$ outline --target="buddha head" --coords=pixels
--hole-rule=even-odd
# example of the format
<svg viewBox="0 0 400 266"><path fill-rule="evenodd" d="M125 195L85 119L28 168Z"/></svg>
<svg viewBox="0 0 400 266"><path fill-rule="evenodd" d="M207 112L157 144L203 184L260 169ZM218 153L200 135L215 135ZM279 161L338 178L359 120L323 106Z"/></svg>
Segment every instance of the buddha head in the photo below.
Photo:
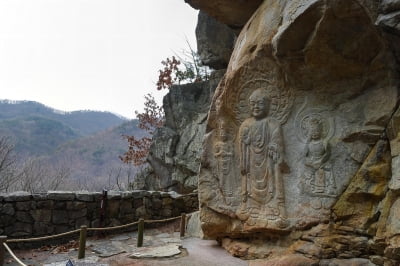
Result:
<svg viewBox="0 0 400 266"><path fill-rule="evenodd" d="M270 103L266 92L264 89L258 88L260 89L257 89L251 94L249 98L249 102L251 113L252 116L257 119L261 119L267 116L268 115L269 103Z"/></svg>
<svg viewBox="0 0 400 266"><path fill-rule="evenodd" d="M322 135L322 130L323 130L322 126L322 122L318 119L316 118L312 118L309 122L308 135L310 140L317 140L321 139Z"/></svg>

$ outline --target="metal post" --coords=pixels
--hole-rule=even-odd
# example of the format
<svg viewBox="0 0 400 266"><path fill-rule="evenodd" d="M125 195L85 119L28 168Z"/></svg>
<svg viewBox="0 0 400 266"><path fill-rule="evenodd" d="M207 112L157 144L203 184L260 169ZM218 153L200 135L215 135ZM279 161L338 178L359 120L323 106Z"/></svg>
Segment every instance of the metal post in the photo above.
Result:
<svg viewBox="0 0 400 266"><path fill-rule="evenodd" d="M142 218L139 219L138 230L137 247L142 247L143 245L144 226L144 219Z"/></svg>
<svg viewBox="0 0 400 266"><path fill-rule="evenodd" d="M184 237L185 233L186 223L186 214L184 213L181 214L180 229L180 237Z"/></svg>
<svg viewBox="0 0 400 266"><path fill-rule="evenodd" d="M5 255L5 248L3 244L4 243L6 242L7 236L0 236L0 266L3 266L4 265Z"/></svg>
<svg viewBox="0 0 400 266"><path fill-rule="evenodd" d="M78 255L78 259L83 259L85 256L86 241L87 231L87 227L86 225L82 225L80 229L79 247Z"/></svg>
<svg viewBox="0 0 400 266"><path fill-rule="evenodd" d="M104 227L106 218L106 214L107 202L108 191L104 189L103 189L102 193L102 197L100 207L100 220L99 227ZM101 237L105 237L105 232L103 231L99 231L98 234Z"/></svg>

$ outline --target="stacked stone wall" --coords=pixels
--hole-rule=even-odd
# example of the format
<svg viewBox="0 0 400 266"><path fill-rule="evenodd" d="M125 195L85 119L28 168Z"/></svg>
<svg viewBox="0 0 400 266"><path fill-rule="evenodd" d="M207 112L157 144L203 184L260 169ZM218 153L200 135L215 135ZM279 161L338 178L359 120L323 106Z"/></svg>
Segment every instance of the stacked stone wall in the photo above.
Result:
<svg viewBox="0 0 400 266"><path fill-rule="evenodd" d="M101 223L101 204L103 196L101 192L77 192L51 191L47 193L37 194L32 194L25 192L19 192L0 195L0 235L6 235L10 238L25 238L43 236L61 233L76 229L83 225L90 227L99 227ZM189 213L198 209L198 201L196 193L181 195L174 193L151 191L130 191L126 192L112 191L108 191L106 200L103 226L105 227L126 224L136 221L140 218L149 219L164 219L178 216L182 213Z"/></svg>

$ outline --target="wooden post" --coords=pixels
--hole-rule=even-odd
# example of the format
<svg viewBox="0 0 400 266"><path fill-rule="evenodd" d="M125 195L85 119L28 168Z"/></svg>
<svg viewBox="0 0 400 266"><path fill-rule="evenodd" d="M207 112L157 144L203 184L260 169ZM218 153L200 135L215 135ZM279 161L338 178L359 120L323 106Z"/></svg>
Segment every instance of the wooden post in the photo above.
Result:
<svg viewBox="0 0 400 266"><path fill-rule="evenodd" d="M7 236L0 236L0 266L3 266L4 265L5 255L5 248L3 244L4 243L6 242Z"/></svg>
<svg viewBox="0 0 400 266"><path fill-rule="evenodd" d="M180 237L184 237L185 236L186 220L186 214L184 213L181 214L180 229Z"/></svg>
<svg viewBox="0 0 400 266"><path fill-rule="evenodd" d="M83 259L85 256L86 241L87 231L87 227L86 225L82 225L80 229L79 247L78 255L78 259Z"/></svg>
<svg viewBox="0 0 400 266"><path fill-rule="evenodd" d="M139 219L138 230L137 247L142 247L143 245L144 226L144 219L142 218Z"/></svg>

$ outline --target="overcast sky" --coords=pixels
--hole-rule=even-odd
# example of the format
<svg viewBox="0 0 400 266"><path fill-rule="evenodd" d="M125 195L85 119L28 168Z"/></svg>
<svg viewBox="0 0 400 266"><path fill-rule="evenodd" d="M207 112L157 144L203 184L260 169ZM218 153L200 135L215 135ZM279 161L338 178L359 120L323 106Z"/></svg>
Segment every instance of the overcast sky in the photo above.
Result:
<svg viewBox="0 0 400 266"><path fill-rule="evenodd" d="M130 118L134 118L134 110L141 110L143 106L143 95L151 91L161 104L162 94L155 89L155 82L157 78L157 70L161 68L161 60L186 48L185 37L189 40L192 46L196 47L194 34L198 12L180 0L33 0L0 0L0 99L23 100L33 100L63 111L82 110L93 110L110 111Z"/></svg>

